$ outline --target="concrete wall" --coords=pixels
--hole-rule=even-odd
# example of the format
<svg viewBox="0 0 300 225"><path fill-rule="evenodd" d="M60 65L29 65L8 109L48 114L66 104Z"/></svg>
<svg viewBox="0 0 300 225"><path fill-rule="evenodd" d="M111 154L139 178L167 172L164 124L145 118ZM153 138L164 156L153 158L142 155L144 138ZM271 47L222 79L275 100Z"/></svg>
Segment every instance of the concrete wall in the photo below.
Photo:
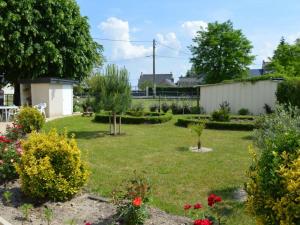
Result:
<svg viewBox="0 0 300 225"><path fill-rule="evenodd" d="M242 108L247 108L250 112L252 114L256 115L260 114L265 113L264 106L266 104L270 105L273 108L276 102L276 94L277 86L279 81L265 80L267 81L258 81L253 83L249 82L239 82L227 84L218 84L202 86L200 88L200 102L201 106L205 109L206 113L210 113L215 110L219 109L221 103L225 101L229 102L231 109L232 113L236 113Z"/></svg>

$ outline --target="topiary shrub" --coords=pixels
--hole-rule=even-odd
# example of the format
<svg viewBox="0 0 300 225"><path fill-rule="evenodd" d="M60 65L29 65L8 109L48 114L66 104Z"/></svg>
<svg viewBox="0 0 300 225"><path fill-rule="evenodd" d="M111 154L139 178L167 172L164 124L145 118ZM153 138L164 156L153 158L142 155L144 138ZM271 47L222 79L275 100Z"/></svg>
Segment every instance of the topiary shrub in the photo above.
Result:
<svg viewBox="0 0 300 225"><path fill-rule="evenodd" d="M67 134L59 135L56 130L52 130L48 133L40 133L34 132L30 134L27 140L22 141L23 154L20 163L16 165L16 169L20 177L22 191L27 195L33 198L40 199L48 199L57 201L61 201L69 199L79 191L82 186L86 183L88 176L88 172L85 165L81 160L81 153L74 138L68 139Z"/></svg>
<svg viewBox="0 0 300 225"><path fill-rule="evenodd" d="M34 130L38 131L42 128L45 123L45 117L40 113L38 109L31 107L23 107L17 115L16 120L15 122L22 127L23 131L26 133L30 133Z"/></svg>
<svg viewBox="0 0 300 225"><path fill-rule="evenodd" d="M211 116L212 118L212 120L220 122L226 122L230 121L230 116L228 112L222 109L218 110L217 110L213 112Z"/></svg>
<svg viewBox="0 0 300 225"><path fill-rule="evenodd" d="M239 115L249 115L250 114L249 110L245 108L241 108L238 112Z"/></svg>
<svg viewBox="0 0 300 225"><path fill-rule="evenodd" d="M151 106L150 104L149 110L150 108L150 112L156 112L158 110L159 106L156 104L152 104Z"/></svg>
<svg viewBox="0 0 300 225"><path fill-rule="evenodd" d="M162 111L165 113L167 113L169 111L170 107L165 101L161 106Z"/></svg>
<svg viewBox="0 0 300 225"><path fill-rule="evenodd" d="M256 143L260 150L251 149L253 160L248 172L249 179L246 185L246 190L248 194L246 205L248 210L257 219L257 224L266 225L281 224L296 225L300 224L300 216L299 212L300 198L300 194L299 190L300 186L300 162L300 110L292 107L286 108L282 106L276 106L274 114L264 116L260 124L259 129L255 130L254 135Z"/></svg>

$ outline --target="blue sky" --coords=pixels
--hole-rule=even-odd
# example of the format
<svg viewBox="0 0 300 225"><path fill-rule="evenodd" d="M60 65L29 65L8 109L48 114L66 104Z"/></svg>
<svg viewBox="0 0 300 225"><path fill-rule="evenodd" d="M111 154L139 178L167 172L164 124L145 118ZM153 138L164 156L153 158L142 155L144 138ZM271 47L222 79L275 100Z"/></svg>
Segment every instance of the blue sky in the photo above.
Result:
<svg viewBox="0 0 300 225"><path fill-rule="evenodd" d="M156 73L173 73L176 79L190 68L189 60L190 54L187 47L191 44L195 31L200 29L200 25L204 30L207 23L216 21L223 22L230 19L236 29L241 29L254 46L253 53L257 57L251 68L257 68L261 67L262 60L271 56L281 37L284 36L290 43L300 36L300 0L215 0L211 1L191 0L143 0L125 0L121 1L111 0L76 0L80 6L82 15L87 16L91 27L91 33L93 38L127 40L123 42L98 40L104 47L104 55L109 63L114 63L127 68L130 73L130 79L133 86L137 84L140 73L152 73L152 60L150 56L152 52L152 39L156 39L158 43L157 48ZM128 42L130 41L143 41L141 42Z"/></svg>

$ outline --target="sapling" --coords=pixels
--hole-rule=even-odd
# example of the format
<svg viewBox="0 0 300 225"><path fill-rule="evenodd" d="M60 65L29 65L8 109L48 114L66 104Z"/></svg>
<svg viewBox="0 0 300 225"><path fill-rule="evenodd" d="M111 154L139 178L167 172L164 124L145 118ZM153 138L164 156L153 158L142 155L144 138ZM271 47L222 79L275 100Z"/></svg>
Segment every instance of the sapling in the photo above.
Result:
<svg viewBox="0 0 300 225"><path fill-rule="evenodd" d="M9 191L5 191L3 194L3 199L5 203L6 204L10 204L12 199L12 192Z"/></svg>
<svg viewBox="0 0 300 225"><path fill-rule="evenodd" d="M201 149L201 136L205 127L205 123L206 122L203 121L199 122L200 123L190 125L189 127L191 130L192 131L196 134L198 138L198 142L197 143L198 149Z"/></svg>
<svg viewBox="0 0 300 225"><path fill-rule="evenodd" d="M30 213L33 207L33 205L31 204L26 204L28 203L24 204L23 204L20 208L22 212L23 216L26 221L29 221Z"/></svg>
<svg viewBox="0 0 300 225"><path fill-rule="evenodd" d="M50 224L53 218L53 213L52 209L51 209L47 207L47 208L44 209L44 215L46 222L47 220L47 225L51 225Z"/></svg>

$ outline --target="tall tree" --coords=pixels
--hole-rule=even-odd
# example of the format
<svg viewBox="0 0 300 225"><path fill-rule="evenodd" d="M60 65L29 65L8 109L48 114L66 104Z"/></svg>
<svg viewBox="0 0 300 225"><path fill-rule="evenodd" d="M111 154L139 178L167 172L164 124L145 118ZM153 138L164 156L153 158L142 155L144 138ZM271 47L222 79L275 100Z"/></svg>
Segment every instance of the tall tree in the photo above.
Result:
<svg viewBox="0 0 300 225"><path fill-rule="evenodd" d="M278 45L270 62L267 67L269 71L270 70L277 73L281 73L291 77L300 76L300 41L298 38L293 45L286 42L284 38L281 38L279 45Z"/></svg>
<svg viewBox="0 0 300 225"><path fill-rule="evenodd" d="M129 81L128 71L124 68L119 69L116 65L108 65L106 68L105 74L102 80L102 84L100 89L101 93L100 96L101 104L105 110L110 111L113 118L113 134L116 135L117 133L117 116L119 113L120 121L119 127L121 126L121 114L125 112L130 107L131 101L131 87ZM120 132L120 127L119 128L119 134Z"/></svg>
<svg viewBox="0 0 300 225"><path fill-rule="evenodd" d="M196 37L193 39L194 45L190 46L193 57L190 59L197 74L205 74L205 83L215 83L230 79L246 76L248 69L247 67L252 63L254 57L251 53L252 46L250 42L243 34L241 30L234 29L231 21L226 21L228 22L220 23L216 22L208 24L207 30L202 30L198 31Z"/></svg>
<svg viewBox="0 0 300 225"><path fill-rule="evenodd" d="M45 0L41 1L31 0L0 0L0 74L4 74L5 80L15 85L15 103L19 103L19 83L20 79L32 79L40 77L47 77L70 78L80 81L89 74L94 66L101 64L102 60L102 46L94 42L90 34L88 22L86 17L81 16L79 7L75 0Z"/></svg>

